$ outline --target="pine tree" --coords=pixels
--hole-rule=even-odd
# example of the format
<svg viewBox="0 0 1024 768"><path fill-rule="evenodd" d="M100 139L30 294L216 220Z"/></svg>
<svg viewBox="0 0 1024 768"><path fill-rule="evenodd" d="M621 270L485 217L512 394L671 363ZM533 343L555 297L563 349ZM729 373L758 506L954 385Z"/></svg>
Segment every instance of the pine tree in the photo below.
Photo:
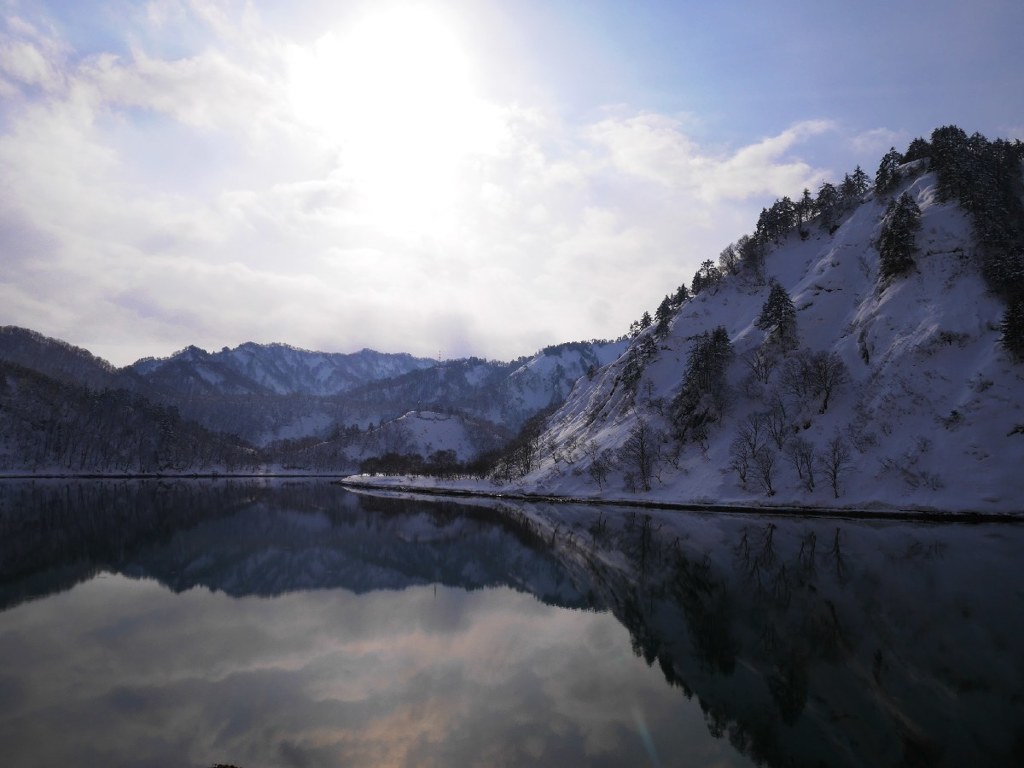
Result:
<svg viewBox="0 0 1024 768"><path fill-rule="evenodd" d="M820 187L815 203L815 212L821 219L821 227L829 231L833 231L836 224L836 220L840 203L840 196L838 191L835 186L827 182Z"/></svg>
<svg viewBox="0 0 1024 768"><path fill-rule="evenodd" d="M869 186L868 177L858 164L855 168L851 178L857 194L863 195L867 190Z"/></svg>
<svg viewBox="0 0 1024 768"><path fill-rule="evenodd" d="M931 157L931 146L925 139L918 137L911 141L906 152L903 154L903 162L907 163L926 158Z"/></svg>
<svg viewBox="0 0 1024 768"><path fill-rule="evenodd" d="M689 353L681 391L674 400L672 406L673 421L678 435L682 440L691 439L702 440L706 438L708 425L720 419L728 398L727 375L728 368L734 356L734 352L727 331L720 325L711 332L705 332L697 336Z"/></svg>
<svg viewBox="0 0 1024 768"><path fill-rule="evenodd" d="M900 179L900 174L899 167L903 161L903 157L892 146L889 151L883 156L876 174L875 181L876 192L881 195L887 193L897 185Z"/></svg>
<svg viewBox="0 0 1024 768"><path fill-rule="evenodd" d="M1024 297L1019 297L1009 303L1005 311L1000 325L1002 345L1019 361L1024 361Z"/></svg>
<svg viewBox="0 0 1024 768"><path fill-rule="evenodd" d="M669 322L672 316L673 310L670 297L666 295L658 307L655 314L655 319L657 323L656 328L656 333L661 336L667 331Z"/></svg>
<svg viewBox="0 0 1024 768"><path fill-rule="evenodd" d="M845 174L844 179L839 190L841 201L844 206L851 206L857 201L858 195L858 191L856 182L850 174Z"/></svg>
<svg viewBox="0 0 1024 768"><path fill-rule="evenodd" d="M968 137L962 129L953 124L935 129L931 137L931 169L939 173L938 188L940 199L944 202L962 197L969 187Z"/></svg>
<svg viewBox="0 0 1024 768"><path fill-rule="evenodd" d="M769 338L778 340L785 349L796 345L796 314L794 305L787 291L778 282L773 280L768 297L756 322L757 327L767 332Z"/></svg>
<svg viewBox="0 0 1024 768"><path fill-rule="evenodd" d="M899 198L891 202L888 208L882 229L878 247L880 258L880 279L886 279L903 274L914 266L913 256L916 232L920 227L920 210L917 204L909 194L904 192Z"/></svg>
<svg viewBox="0 0 1024 768"><path fill-rule="evenodd" d="M740 262L743 270L756 274L760 274L763 267L766 249L765 244L758 238L747 235L743 235L736 241L736 250L740 257Z"/></svg>
<svg viewBox="0 0 1024 768"><path fill-rule="evenodd" d="M722 273L714 263L710 260L705 260L701 265L693 279L692 288L692 293L695 295L708 288L713 287L719 283L722 278Z"/></svg>
<svg viewBox="0 0 1024 768"><path fill-rule="evenodd" d="M673 305L677 307L682 305L686 301L688 300L690 296L689 291L685 283L679 286L672 298Z"/></svg>

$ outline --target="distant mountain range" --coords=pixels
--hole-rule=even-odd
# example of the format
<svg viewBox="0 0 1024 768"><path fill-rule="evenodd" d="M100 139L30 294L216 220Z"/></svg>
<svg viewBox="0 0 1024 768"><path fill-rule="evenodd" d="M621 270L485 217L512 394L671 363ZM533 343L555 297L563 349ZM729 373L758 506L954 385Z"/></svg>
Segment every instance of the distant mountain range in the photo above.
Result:
<svg viewBox="0 0 1024 768"><path fill-rule="evenodd" d="M352 354L313 352L281 344L262 345L249 342L232 349L226 348L212 354L192 345L168 358L144 358L128 367L155 387L185 397L294 395L329 396L338 395L364 385L437 365L439 361L413 357L408 354L389 354L367 349Z"/></svg>
<svg viewBox="0 0 1024 768"><path fill-rule="evenodd" d="M146 358L120 369L84 350L27 329L0 326L0 472L176 472L287 469L291 471L352 471L368 458L386 453L437 455L460 462L501 447L532 416L563 401L577 378L613 360L626 347L624 342L581 342L546 348L533 357L507 363L472 359L439 362L406 354L388 354L366 349L349 354L306 351L283 344L247 344L213 353L191 346L167 358Z"/></svg>

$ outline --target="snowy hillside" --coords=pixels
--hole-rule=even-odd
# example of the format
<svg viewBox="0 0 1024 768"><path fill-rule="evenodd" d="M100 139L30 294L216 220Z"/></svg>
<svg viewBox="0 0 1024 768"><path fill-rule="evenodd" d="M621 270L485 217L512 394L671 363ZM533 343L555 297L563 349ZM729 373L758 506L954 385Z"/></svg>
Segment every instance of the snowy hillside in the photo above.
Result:
<svg viewBox="0 0 1024 768"><path fill-rule="evenodd" d="M388 354L366 349L350 354L307 351L284 344L261 345L249 342L232 349L226 348L213 353L191 346L165 359L145 358L130 367L147 379L175 392L192 395L283 394L302 394L320 396L336 395L362 385L436 365L436 361L414 357L408 354Z"/></svg>
<svg viewBox="0 0 1024 768"><path fill-rule="evenodd" d="M454 455L454 459L461 462L469 461L482 452L499 447L508 437L508 433L498 433L493 425L487 423L473 422L460 415L438 413L430 411L411 411L398 418L386 423L367 435L360 453L362 457L386 454L385 448L397 453L412 453L426 458L439 451L451 451Z"/></svg>
<svg viewBox="0 0 1024 768"><path fill-rule="evenodd" d="M365 466L371 471L409 470L439 472L452 472L459 464L471 462L482 454L500 450L512 436L510 432L490 422L472 419L462 414L427 411L411 411L395 419L389 420L365 431L350 427L326 441L300 441L294 446L274 445L277 462L282 470L310 472L330 471L354 472Z"/></svg>
<svg viewBox="0 0 1024 768"><path fill-rule="evenodd" d="M540 437L540 463L519 482L528 489L577 495L632 496L673 500L815 505L884 505L949 509L1014 510L1024 504L1024 365L1014 362L1000 343L999 324L1005 305L988 291L976 264L976 244L969 221L954 202L939 203L936 176L919 163L903 169L904 178L889 195L868 193L839 220L832 234L812 222L805 240L793 229L768 248L761 274L732 274L682 303L663 330L650 326L634 340L628 352L575 389ZM680 438L679 398L690 355L706 333L724 327L735 357L725 370L727 392L720 412L700 402L707 421ZM890 200L905 191L921 210L912 269L906 274L881 280L877 246ZM796 344L785 350L757 325L775 280L791 298L796 318ZM834 387L801 386L800 370L828 360L838 373Z"/></svg>
<svg viewBox="0 0 1024 768"><path fill-rule="evenodd" d="M625 342L593 341L568 343L543 349L533 356L506 363L470 358L444 362L432 368L413 372L348 393L345 400L351 424L363 423L367 420L389 420L409 410L429 409L446 412L457 411L474 419L488 421L514 432L536 414L562 402L579 378L618 357L625 347Z"/></svg>
<svg viewBox="0 0 1024 768"><path fill-rule="evenodd" d="M565 400L575 383L589 374L593 375L601 367L617 359L627 346L625 340L598 345L578 343L565 344L543 350L514 371L508 378L506 386L506 401L511 409L533 414Z"/></svg>

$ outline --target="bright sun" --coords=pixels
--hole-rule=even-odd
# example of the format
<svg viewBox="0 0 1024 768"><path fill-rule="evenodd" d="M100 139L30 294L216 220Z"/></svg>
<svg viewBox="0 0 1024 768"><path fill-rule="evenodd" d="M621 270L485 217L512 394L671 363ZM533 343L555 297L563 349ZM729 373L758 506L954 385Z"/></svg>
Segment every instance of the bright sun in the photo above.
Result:
<svg viewBox="0 0 1024 768"><path fill-rule="evenodd" d="M496 120L475 92L473 67L443 15L421 6L399 6L360 18L347 32L323 34L312 48L298 52L292 59L290 90L292 103L299 118L341 145L343 174L355 184L367 214L408 231L424 233L450 224L454 214L460 170L469 154L487 150L497 139Z"/></svg>

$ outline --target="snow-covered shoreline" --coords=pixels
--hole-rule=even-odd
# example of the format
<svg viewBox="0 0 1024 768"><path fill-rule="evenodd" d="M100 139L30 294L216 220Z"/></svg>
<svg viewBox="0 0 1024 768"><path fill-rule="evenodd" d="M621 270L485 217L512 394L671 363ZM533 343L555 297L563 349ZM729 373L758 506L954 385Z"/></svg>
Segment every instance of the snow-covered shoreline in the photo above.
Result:
<svg viewBox="0 0 1024 768"><path fill-rule="evenodd" d="M497 486L485 479L468 479L449 481L431 477L404 475L352 475L334 482L350 490L454 498L469 498L599 506L613 506L663 510L723 514L756 514L816 518L831 517L868 520L904 520L924 522L1024 522L1024 511L984 511L965 509L942 509L930 507L912 507L904 508L876 503L869 507L845 506L809 506L786 503L767 504L754 501L718 502L699 500L673 500L655 497L620 497L608 495L564 495L515 487Z"/></svg>

